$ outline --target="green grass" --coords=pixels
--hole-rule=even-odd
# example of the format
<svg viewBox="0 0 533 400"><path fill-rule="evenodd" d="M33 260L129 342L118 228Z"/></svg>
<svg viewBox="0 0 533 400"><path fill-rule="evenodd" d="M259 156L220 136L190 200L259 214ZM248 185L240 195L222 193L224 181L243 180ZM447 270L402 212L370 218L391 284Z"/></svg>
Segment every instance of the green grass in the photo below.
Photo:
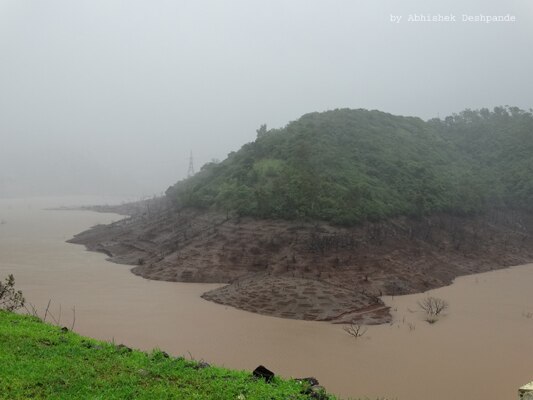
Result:
<svg viewBox="0 0 533 400"><path fill-rule="evenodd" d="M309 399L308 395L303 394L307 388L305 384L276 377L270 384L252 377L251 372L235 371L217 367L198 368L199 363L179 357L174 359L158 349L147 353L84 337L70 331L64 332L58 327L44 323L33 317L0 311L0 399L193 399Z"/></svg>

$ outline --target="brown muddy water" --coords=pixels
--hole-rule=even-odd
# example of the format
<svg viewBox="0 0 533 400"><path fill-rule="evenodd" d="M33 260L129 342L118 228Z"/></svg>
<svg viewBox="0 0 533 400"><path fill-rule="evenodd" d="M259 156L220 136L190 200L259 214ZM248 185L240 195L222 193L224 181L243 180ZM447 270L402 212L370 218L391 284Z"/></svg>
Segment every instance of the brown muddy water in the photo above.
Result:
<svg viewBox="0 0 533 400"><path fill-rule="evenodd" d="M446 299L451 304L447 314L432 326L424 321L424 314L417 311L417 300L425 295L412 295L384 299L394 310L394 324L370 327L364 336L356 340L344 332L341 326L318 322L297 321L257 315L208 302L200 298L200 294L218 285L149 281L131 274L128 267L107 262L104 255L85 251L82 246L64 243L73 235L98 223L107 223L122 218L118 215L79 211L52 211L43 208L87 203L96 199L53 199L0 200L0 268L0 279L13 272L18 286L42 314L50 298L52 311L57 318L61 304L61 324L70 326L73 306L76 311L75 331L81 334L149 350L157 347L175 355L182 355L237 369L252 369L261 364L286 377L315 376L331 392L346 398L385 398L407 400L475 399L492 400L516 399L517 388L533 379L533 264L460 278L451 286L431 291L431 295Z"/></svg>

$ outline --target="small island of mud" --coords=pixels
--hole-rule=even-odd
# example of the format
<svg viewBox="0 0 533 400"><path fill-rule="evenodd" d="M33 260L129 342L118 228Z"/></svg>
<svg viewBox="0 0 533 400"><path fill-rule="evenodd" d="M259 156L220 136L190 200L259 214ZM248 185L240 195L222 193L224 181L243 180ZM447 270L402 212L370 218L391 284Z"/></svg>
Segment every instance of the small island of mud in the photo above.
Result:
<svg viewBox="0 0 533 400"><path fill-rule="evenodd" d="M533 217L528 213L494 210L481 216L463 217L440 215L415 219L404 217L378 223L366 223L349 229L318 222L301 222L231 217L221 213L188 209L176 212L161 199L143 203L134 207L94 207L98 211L132 212L132 216L108 225L99 225L74 237L68 242L86 245L89 250L104 252L112 262L135 265L131 272L148 279L185 282L224 283L228 285L202 294L203 299L257 313L286 318L327 321L341 323L355 320L364 324L378 324L390 321L389 311L380 298L383 294L392 296L420 292L450 284L458 276L482 272L533 261Z"/></svg>

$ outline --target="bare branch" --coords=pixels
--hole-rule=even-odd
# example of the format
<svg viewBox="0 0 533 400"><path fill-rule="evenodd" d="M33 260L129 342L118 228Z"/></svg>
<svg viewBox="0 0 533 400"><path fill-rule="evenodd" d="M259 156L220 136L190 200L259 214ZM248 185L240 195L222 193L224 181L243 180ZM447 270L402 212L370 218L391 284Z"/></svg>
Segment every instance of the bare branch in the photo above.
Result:
<svg viewBox="0 0 533 400"><path fill-rule="evenodd" d="M49 301L45 311L44 318L43 317L43 322L46 322L46 320L49 309L51 303L51 299L49 299Z"/></svg>
<svg viewBox="0 0 533 400"><path fill-rule="evenodd" d="M354 321L352 321L349 325L345 325L343 328L344 331L355 338L361 337L362 336L367 332L367 328L363 327L362 325L358 324Z"/></svg>
<svg viewBox="0 0 533 400"><path fill-rule="evenodd" d="M50 310L49 313L48 313L52 319L54 321L55 325L59 326L58 322Z"/></svg>
<svg viewBox="0 0 533 400"><path fill-rule="evenodd" d="M449 306L448 302L442 299L430 296L418 301L418 304L421 309L426 312L427 316L426 321L430 323L433 323L437 321L440 314L448 308Z"/></svg>
<svg viewBox="0 0 533 400"><path fill-rule="evenodd" d="M73 331L75 324L76 318L75 307L73 307L73 319L72 324L70 330Z"/></svg>

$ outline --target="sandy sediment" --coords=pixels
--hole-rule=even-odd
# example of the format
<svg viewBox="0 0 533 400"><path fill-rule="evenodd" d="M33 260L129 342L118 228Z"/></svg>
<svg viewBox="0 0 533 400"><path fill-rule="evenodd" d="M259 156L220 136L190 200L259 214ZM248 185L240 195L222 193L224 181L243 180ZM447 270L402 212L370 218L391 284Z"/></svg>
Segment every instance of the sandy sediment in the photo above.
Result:
<svg viewBox="0 0 533 400"><path fill-rule="evenodd" d="M533 216L519 212L494 210L484 215L466 218L444 215L417 219L401 218L379 223L370 223L351 228L336 227L325 223L310 223L242 218L229 218L224 214L194 210L185 210L178 213L169 208L154 205L110 225L99 225L74 237L69 242L83 244L90 250L104 252L114 262L135 265L131 272L149 279L170 281L228 283L223 287L205 293L201 296L208 300L253 312L287 318L330 321L336 323L352 321L368 324L388 323L391 316L379 296L415 293L450 284L455 277L533 261Z"/></svg>

